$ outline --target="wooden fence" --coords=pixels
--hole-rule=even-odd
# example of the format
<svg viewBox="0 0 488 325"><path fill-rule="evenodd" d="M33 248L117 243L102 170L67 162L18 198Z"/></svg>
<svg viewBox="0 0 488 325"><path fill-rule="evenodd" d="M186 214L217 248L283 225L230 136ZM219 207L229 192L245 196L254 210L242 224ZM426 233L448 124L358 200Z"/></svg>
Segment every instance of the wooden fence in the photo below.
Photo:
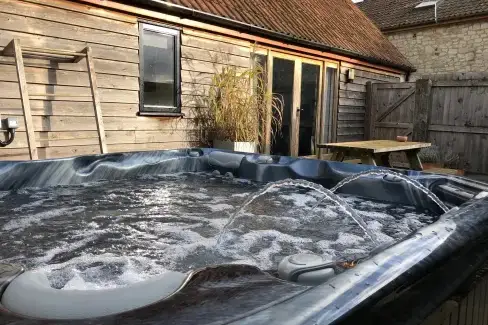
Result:
<svg viewBox="0 0 488 325"><path fill-rule="evenodd" d="M483 78L479 79L456 80L446 79L439 80L423 79L418 80L414 83L367 83L367 99L365 133L366 139L394 139L399 135L408 135L410 140L415 141L430 142L440 148L441 156L448 153L457 158L451 168L463 169L470 172L488 174L488 81Z"/></svg>

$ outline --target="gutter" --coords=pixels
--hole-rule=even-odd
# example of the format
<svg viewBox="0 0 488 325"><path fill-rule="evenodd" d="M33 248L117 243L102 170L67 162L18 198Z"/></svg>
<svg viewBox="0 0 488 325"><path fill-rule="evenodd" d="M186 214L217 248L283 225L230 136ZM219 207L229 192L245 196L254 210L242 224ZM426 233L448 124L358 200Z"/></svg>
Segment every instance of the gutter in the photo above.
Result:
<svg viewBox="0 0 488 325"><path fill-rule="evenodd" d="M332 47L320 43L299 38L283 33L274 31L246 23L197 10L159 0L134 0L134 2L159 9L176 14L187 16L209 22L241 31L244 31L262 36L292 43L306 47L331 53L356 58L369 63L384 65L407 72L412 72L417 71L413 67L396 64L385 60L377 59L366 56L347 50Z"/></svg>

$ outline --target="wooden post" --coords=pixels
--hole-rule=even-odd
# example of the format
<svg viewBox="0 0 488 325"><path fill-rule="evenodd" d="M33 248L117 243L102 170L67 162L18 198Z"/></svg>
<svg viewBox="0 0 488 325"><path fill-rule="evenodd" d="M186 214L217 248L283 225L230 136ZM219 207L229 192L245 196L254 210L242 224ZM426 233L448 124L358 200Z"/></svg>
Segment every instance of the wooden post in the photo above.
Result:
<svg viewBox="0 0 488 325"><path fill-rule="evenodd" d="M373 84L370 80L366 84L366 101L365 124L365 140L373 140L374 136L375 127L376 111L374 107L375 106L373 102L375 97L373 93Z"/></svg>
<svg viewBox="0 0 488 325"><path fill-rule="evenodd" d="M420 142L428 142L428 131L429 127L432 108L432 81L428 79L421 79L416 81L415 99L414 118L413 123L412 140Z"/></svg>
<svg viewBox="0 0 488 325"><path fill-rule="evenodd" d="M99 138L99 142L101 153L108 153L105 134L103 121L101 109L100 97L99 95L97 82L92 53L92 49L90 47L86 47L83 51L86 55L86 60L91 89L93 101L95 116L97 127L98 134Z"/></svg>
<svg viewBox="0 0 488 325"><path fill-rule="evenodd" d="M291 116L292 117L290 133L290 156L298 156L299 148L299 134L301 102L301 92L302 70L302 62L299 58L295 60L294 73L293 96L292 103L293 101Z"/></svg>
<svg viewBox="0 0 488 325"><path fill-rule="evenodd" d="M23 112L24 119L27 135L27 139L29 151L30 159L33 160L38 160L38 155L36 143L35 134L32 118L29 99L28 90L26 81L22 51L19 39L14 39L4 48L4 54L8 52L12 52L14 56L15 60L17 75L19 84L19 88Z"/></svg>
<svg viewBox="0 0 488 325"><path fill-rule="evenodd" d="M270 154L271 150L271 145L272 123L272 113L273 115L272 107L272 103L273 99L271 96L273 95L272 91L273 77L273 59L272 54L270 50L267 51L266 75L266 92L270 97L268 103L267 101L266 124L264 130L265 134L265 138L264 151L265 154Z"/></svg>

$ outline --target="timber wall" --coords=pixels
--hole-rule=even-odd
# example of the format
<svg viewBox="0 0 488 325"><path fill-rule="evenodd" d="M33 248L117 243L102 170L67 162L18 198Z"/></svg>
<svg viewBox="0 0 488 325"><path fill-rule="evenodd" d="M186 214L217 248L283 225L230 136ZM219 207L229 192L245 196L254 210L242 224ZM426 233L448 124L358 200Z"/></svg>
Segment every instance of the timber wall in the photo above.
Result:
<svg viewBox="0 0 488 325"><path fill-rule="evenodd" d="M342 62L340 70L339 97L337 120L337 133L336 142L359 141L366 139L365 132L366 93L366 83L369 81L376 83L393 82L400 82L401 76L369 68ZM347 82L346 71L352 68L355 70L355 79Z"/></svg>

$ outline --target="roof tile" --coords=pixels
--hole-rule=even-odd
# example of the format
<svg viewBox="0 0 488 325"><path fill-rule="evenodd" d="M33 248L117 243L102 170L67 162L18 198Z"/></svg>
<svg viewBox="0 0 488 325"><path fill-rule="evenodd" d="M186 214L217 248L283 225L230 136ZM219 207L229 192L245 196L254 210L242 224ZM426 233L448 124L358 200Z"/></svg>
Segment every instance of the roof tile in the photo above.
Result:
<svg viewBox="0 0 488 325"><path fill-rule="evenodd" d="M410 68L412 66L408 61L388 40L374 24L349 0L215 0L164 0L167 2L230 19L272 31L293 36L299 39L308 41L353 53L365 57L372 58L387 64L391 64Z"/></svg>
<svg viewBox="0 0 488 325"><path fill-rule="evenodd" d="M368 17L374 21L382 30L386 30L426 24L435 23L435 16L434 7L414 8L423 0L364 0L363 2L357 3L358 7L366 13ZM441 22L481 15L488 15L488 0L440 0L437 5L437 21Z"/></svg>

